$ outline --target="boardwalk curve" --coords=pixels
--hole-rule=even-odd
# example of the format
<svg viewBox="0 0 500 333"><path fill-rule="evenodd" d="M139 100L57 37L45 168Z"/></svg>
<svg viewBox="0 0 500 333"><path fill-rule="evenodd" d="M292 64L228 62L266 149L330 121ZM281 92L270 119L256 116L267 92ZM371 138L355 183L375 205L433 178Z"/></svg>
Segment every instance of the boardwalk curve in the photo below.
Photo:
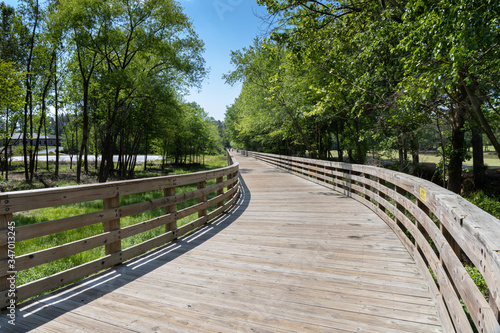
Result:
<svg viewBox="0 0 500 333"><path fill-rule="evenodd" d="M103 331L110 332L313 332L441 332L442 328L428 286L411 257L392 230L376 215L360 203L308 181L271 168L252 158L238 156L242 181L242 195L236 206L225 215L192 234L160 249L57 292L20 305L16 320L16 331L57 332ZM3 313L1 320L2 331L9 328Z"/></svg>

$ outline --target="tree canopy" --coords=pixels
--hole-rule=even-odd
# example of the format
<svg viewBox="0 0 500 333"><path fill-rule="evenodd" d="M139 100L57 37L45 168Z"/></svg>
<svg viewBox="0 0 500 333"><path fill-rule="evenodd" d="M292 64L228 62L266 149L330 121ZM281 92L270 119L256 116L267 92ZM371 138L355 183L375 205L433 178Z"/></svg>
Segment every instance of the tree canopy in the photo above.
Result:
<svg viewBox="0 0 500 333"><path fill-rule="evenodd" d="M32 181L35 174L38 147L30 144L47 131L57 135L66 150L77 156L77 182L83 173L89 171L87 156L91 153L102 156L98 169L99 180L104 182L112 175L122 178L132 177L135 165L135 155L161 150L167 146L160 144L173 138L167 128L177 133L175 137L179 145L174 150L170 145L166 151L176 161L186 161L185 156L191 156L191 161L205 153L219 151L221 144L215 122L198 106L188 105L183 96L189 87L198 87L206 74L203 42L194 31L191 20L184 13L180 4L172 0L147 1L101 0L50 0L42 3L36 0L22 0L16 9L2 4L2 42L0 46L1 58L11 62L15 73L22 73L21 90L5 96L24 94L24 103L9 101L11 116L18 115L19 122L5 130L22 131L26 181ZM20 77L9 71L8 78ZM2 61L2 81L4 76L4 62ZM50 127L51 121L56 123L55 129ZM117 155L119 159L118 164L112 158ZM6 109L3 99L0 108Z"/></svg>
<svg viewBox="0 0 500 333"><path fill-rule="evenodd" d="M498 79L500 27L498 23L500 8L497 1L446 0L432 1L412 0L360 1L257 0L268 9L269 21L275 23L268 37L243 50L233 52L234 71L226 76L227 82L243 81L243 88L239 97L226 113L228 132L233 144L244 148L333 159L331 149L337 150L337 159L364 163L370 152L394 149L399 152L398 164L401 171L409 166L412 171L417 167L419 147L427 143L422 134L432 129L440 134L448 188L456 192L460 191L462 163L467 157L467 133L475 128L474 135L484 136L499 154L500 122ZM409 152L413 158L413 163L407 163Z"/></svg>

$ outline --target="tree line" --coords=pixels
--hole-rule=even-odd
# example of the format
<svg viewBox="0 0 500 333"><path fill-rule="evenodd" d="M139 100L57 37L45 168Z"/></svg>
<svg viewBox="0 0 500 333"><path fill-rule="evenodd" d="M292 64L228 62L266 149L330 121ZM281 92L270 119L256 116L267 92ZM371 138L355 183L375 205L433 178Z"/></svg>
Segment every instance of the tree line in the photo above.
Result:
<svg viewBox="0 0 500 333"><path fill-rule="evenodd" d="M145 1L139 0L49 0L42 2L36 0L22 0L16 9L1 2L0 77L1 82L0 113L0 127L2 139L2 168L8 171L9 148L14 132L22 133L22 152L26 182L32 182L35 175L40 140L33 140L48 134L57 134L55 176L59 171L59 146L64 146L68 153L75 156L77 181L80 182L82 173L90 171L87 157L91 154L102 156L97 166L99 182L105 182L112 175L122 178L132 178L137 154L154 152L170 158L176 163L195 162L204 154L220 150L221 144L218 126L198 104L184 102L183 95L189 88L198 87L206 72L203 56L204 45L193 29L191 22L177 2L170 0ZM119 155L119 163L113 163L113 155Z"/></svg>
<svg viewBox="0 0 500 333"><path fill-rule="evenodd" d="M490 0L352 0L346 1L256 0L267 8L270 31L267 38L256 39L252 46L232 52L233 71L225 76L229 84L242 82L242 91L235 103L226 110L227 133L234 146L253 150L321 158L333 158L331 150L336 149L337 160L364 163L371 151L397 150L400 170L405 165L418 166L419 152L437 142L446 172L448 189L459 193L462 180L462 163L468 156L468 147L472 145L475 185L480 185L484 176L483 145L488 142L500 157L500 66L500 2Z"/></svg>

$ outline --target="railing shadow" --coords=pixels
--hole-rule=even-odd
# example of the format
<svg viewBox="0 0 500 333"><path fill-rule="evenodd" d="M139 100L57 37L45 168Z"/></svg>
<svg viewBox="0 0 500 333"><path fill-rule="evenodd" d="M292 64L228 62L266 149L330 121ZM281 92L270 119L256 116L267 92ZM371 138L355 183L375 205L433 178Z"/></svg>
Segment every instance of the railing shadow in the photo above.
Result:
<svg viewBox="0 0 500 333"><path fill-rule="evenodd" d="M51 293L20 304L16 312L15 327L7 322L11 319L7 316L9 312L5 310L0 312L0 332L17 332L34 330L67 313L75 310L128 284L187 253L210 239L232 224L247 208L251 199L251 193L240 175L240 187L241 195L235 205L224 214L192 233L171 243L142 255L123 264L107 270Z"/></svg>

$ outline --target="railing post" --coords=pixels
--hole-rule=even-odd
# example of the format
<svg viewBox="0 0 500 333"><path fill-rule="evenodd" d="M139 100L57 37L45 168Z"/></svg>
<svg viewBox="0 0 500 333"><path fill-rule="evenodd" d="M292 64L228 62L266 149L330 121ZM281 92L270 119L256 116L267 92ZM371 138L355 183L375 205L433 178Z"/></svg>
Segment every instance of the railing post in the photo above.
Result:
<svg viewBox="0 0 500 333"><path fill-rule="evenodd" d="M378 190L378 194L381 198L385 200L386 199L386 195L385 194L382 190ZM384 179L380 178L379 177L378 182L379 184L385 187L386 185L386 181ZM379 209L383 210L385 214L385 208L379 201L377 204Z"/></svg>
<svg viewBox="0 0 500 333"><path fill-rule="evenodd" d="M446 228L441 221L440 228L441 232L444 236L448 243L451 247L459 259L461 258L461 250L460 246Z"/></svg>
<svg viewBox="0 0 500 333"><path fill-rule="evenodd" d="M368 191L364 191L359 194L366 200L369 201L370 197L365 193ZM364 182L366 181L360 181L360 187L365 188L363 189L367 189L370 187ZM367 178L367 174L361 172L360 174L359 172L359 177L362 178L366 179Z"/></svg>
<svg viewBox="0 0 500 333"><path fill-rule="evenodd" d="M351 197L352 189L352 182L353 184L352 176L352 172L349 168L348 173L348 179L347 192L346 196L349 197Z"/></svg>
<svg viewBox="0 0 500 333"><path fill-rule="evenodd" d="M207 215L207 208L203 209L198 212L198 218L202 217ZM206 187L206 181L201 181L203 182L199 182L197 186L198 189L202 189ZM198 203L201 203L206 201L207 200L207 196L205 195L198 197Z"/></svg>
<svg viewBox="0 0 500 333"><path fill-rule="evenodd" d="M167 233L171 231L174 233L174 239L178 238L177 237L177 232L176 234L177 226L177 216L176 212L177 210L177 206L175 203L168 205L165 208L165 215L172 214L174 218L175 219L171 222L166 224L165 227L165 232ZM164 197L168 197L175 196L175 186L170 187L166 188L162 191L164 192Z"/></svg>
<svg viewBox="0 0 500 333"><path fill-rule="evenodd" d="M15 242L9 242L9 236L13 234L15 239L15 230L14 226L12 222L12 214L2 214L0 217L0 230L5 231L6 236L6 244L0 247L0 261L6 261L8 264L8 269L4 272L0 272L0 291L5 291L5 303L0 303L0 309L4 309L8 307L11 303L16 301L16 297L10 297L11 293L10 282L9 278L10 276L8 273L11 271L15 271L15 262L11 264L8 258L14 258L15 249L13 247L11 251L12 256L9 257L9 244L14 244L11 247L15 246ZM0 300L4 301L3 296ZM13 230L12 234L8 233Z"/></svg>
<svg viewBox="0 0 500 333"><path fill-rule="evenodd" d="M234 172L227 175L227 180L228 180L239 177L238 176L238 171ZM228 185L227 189L228 191L237 185L234 183L229 185ZM232 199L236 194L233 194L227 199L228 201Z"/></svg>
<svg viewBox="0 0 500 333"><path fill-rule="evenodd" d="M220 188L222 189L217 190L217 196L225 194L224 193L224 188ZM219 184L223 182L223 177L220 177L216 179L216 184ZM222 200L218 202L217 207L218 208L222 207L224 204L223 200Z"/></svg>
<svg viewBox="0 0 500 333"><path fill-rule="evenodd" d="M416 199L417 203L417 205L428 217L430 213L430 212L429 208L425 205L425 203L421 201L422 200L418 198ZM429 236L426 230L421 223L417 220L416 223L418 229L423 236L424 236L427 240ZM418 248L419 247L416 240L415 241L415 246L416 244Z"/></svg>
<svg viewBox="0 0 500 333"><path fill-rule="evenodd" d="M232 178L236 178L235 179L236 182L238 179L239 174L237 170L235 173L234 171ZM234 196L237 194L235 193L233 196ZM236 184L233 186L237 186Z"/></svg>
<svg viewBox="0 0 500 333"><path fill-rule="evenodd" d="M396 217L395 218L396 222L399 227L404 231L408 230L407 229L404 225L405 224ZM395 189L397 193L403 196L406 194L406 191L398 186L399 185L395 185ZM404 214L405 213L405 209L403 205L399 203L400 202L396 200L396 208L401 212Z"/></svg>
<svg viewBox="0 0 500 333"><path fill-rule="evenodd" d="M105 232L117 230L121 229L120 222L121 212L119 208L120 204L119 203L119 197L118 195L114 197L108 198L103 200L103 207L106 211L106 209L115 209L115 215L116 219L110 220L112 221L103 222L103 227ZM121 236L119 240L105 245L105 255L109 255L113 253L121 251Z"/></svg>
<svg viewBox="0 0 500 333"><path fill-rule="evenodd" d="M228 173L230 174L227 174L226 178L228 181L233 177L233 173ZM231 190L233 188L233 184L228 184L227 189L227 191ZM226 199L226 202L232 199L232 196L231 196Z"/></svg>

